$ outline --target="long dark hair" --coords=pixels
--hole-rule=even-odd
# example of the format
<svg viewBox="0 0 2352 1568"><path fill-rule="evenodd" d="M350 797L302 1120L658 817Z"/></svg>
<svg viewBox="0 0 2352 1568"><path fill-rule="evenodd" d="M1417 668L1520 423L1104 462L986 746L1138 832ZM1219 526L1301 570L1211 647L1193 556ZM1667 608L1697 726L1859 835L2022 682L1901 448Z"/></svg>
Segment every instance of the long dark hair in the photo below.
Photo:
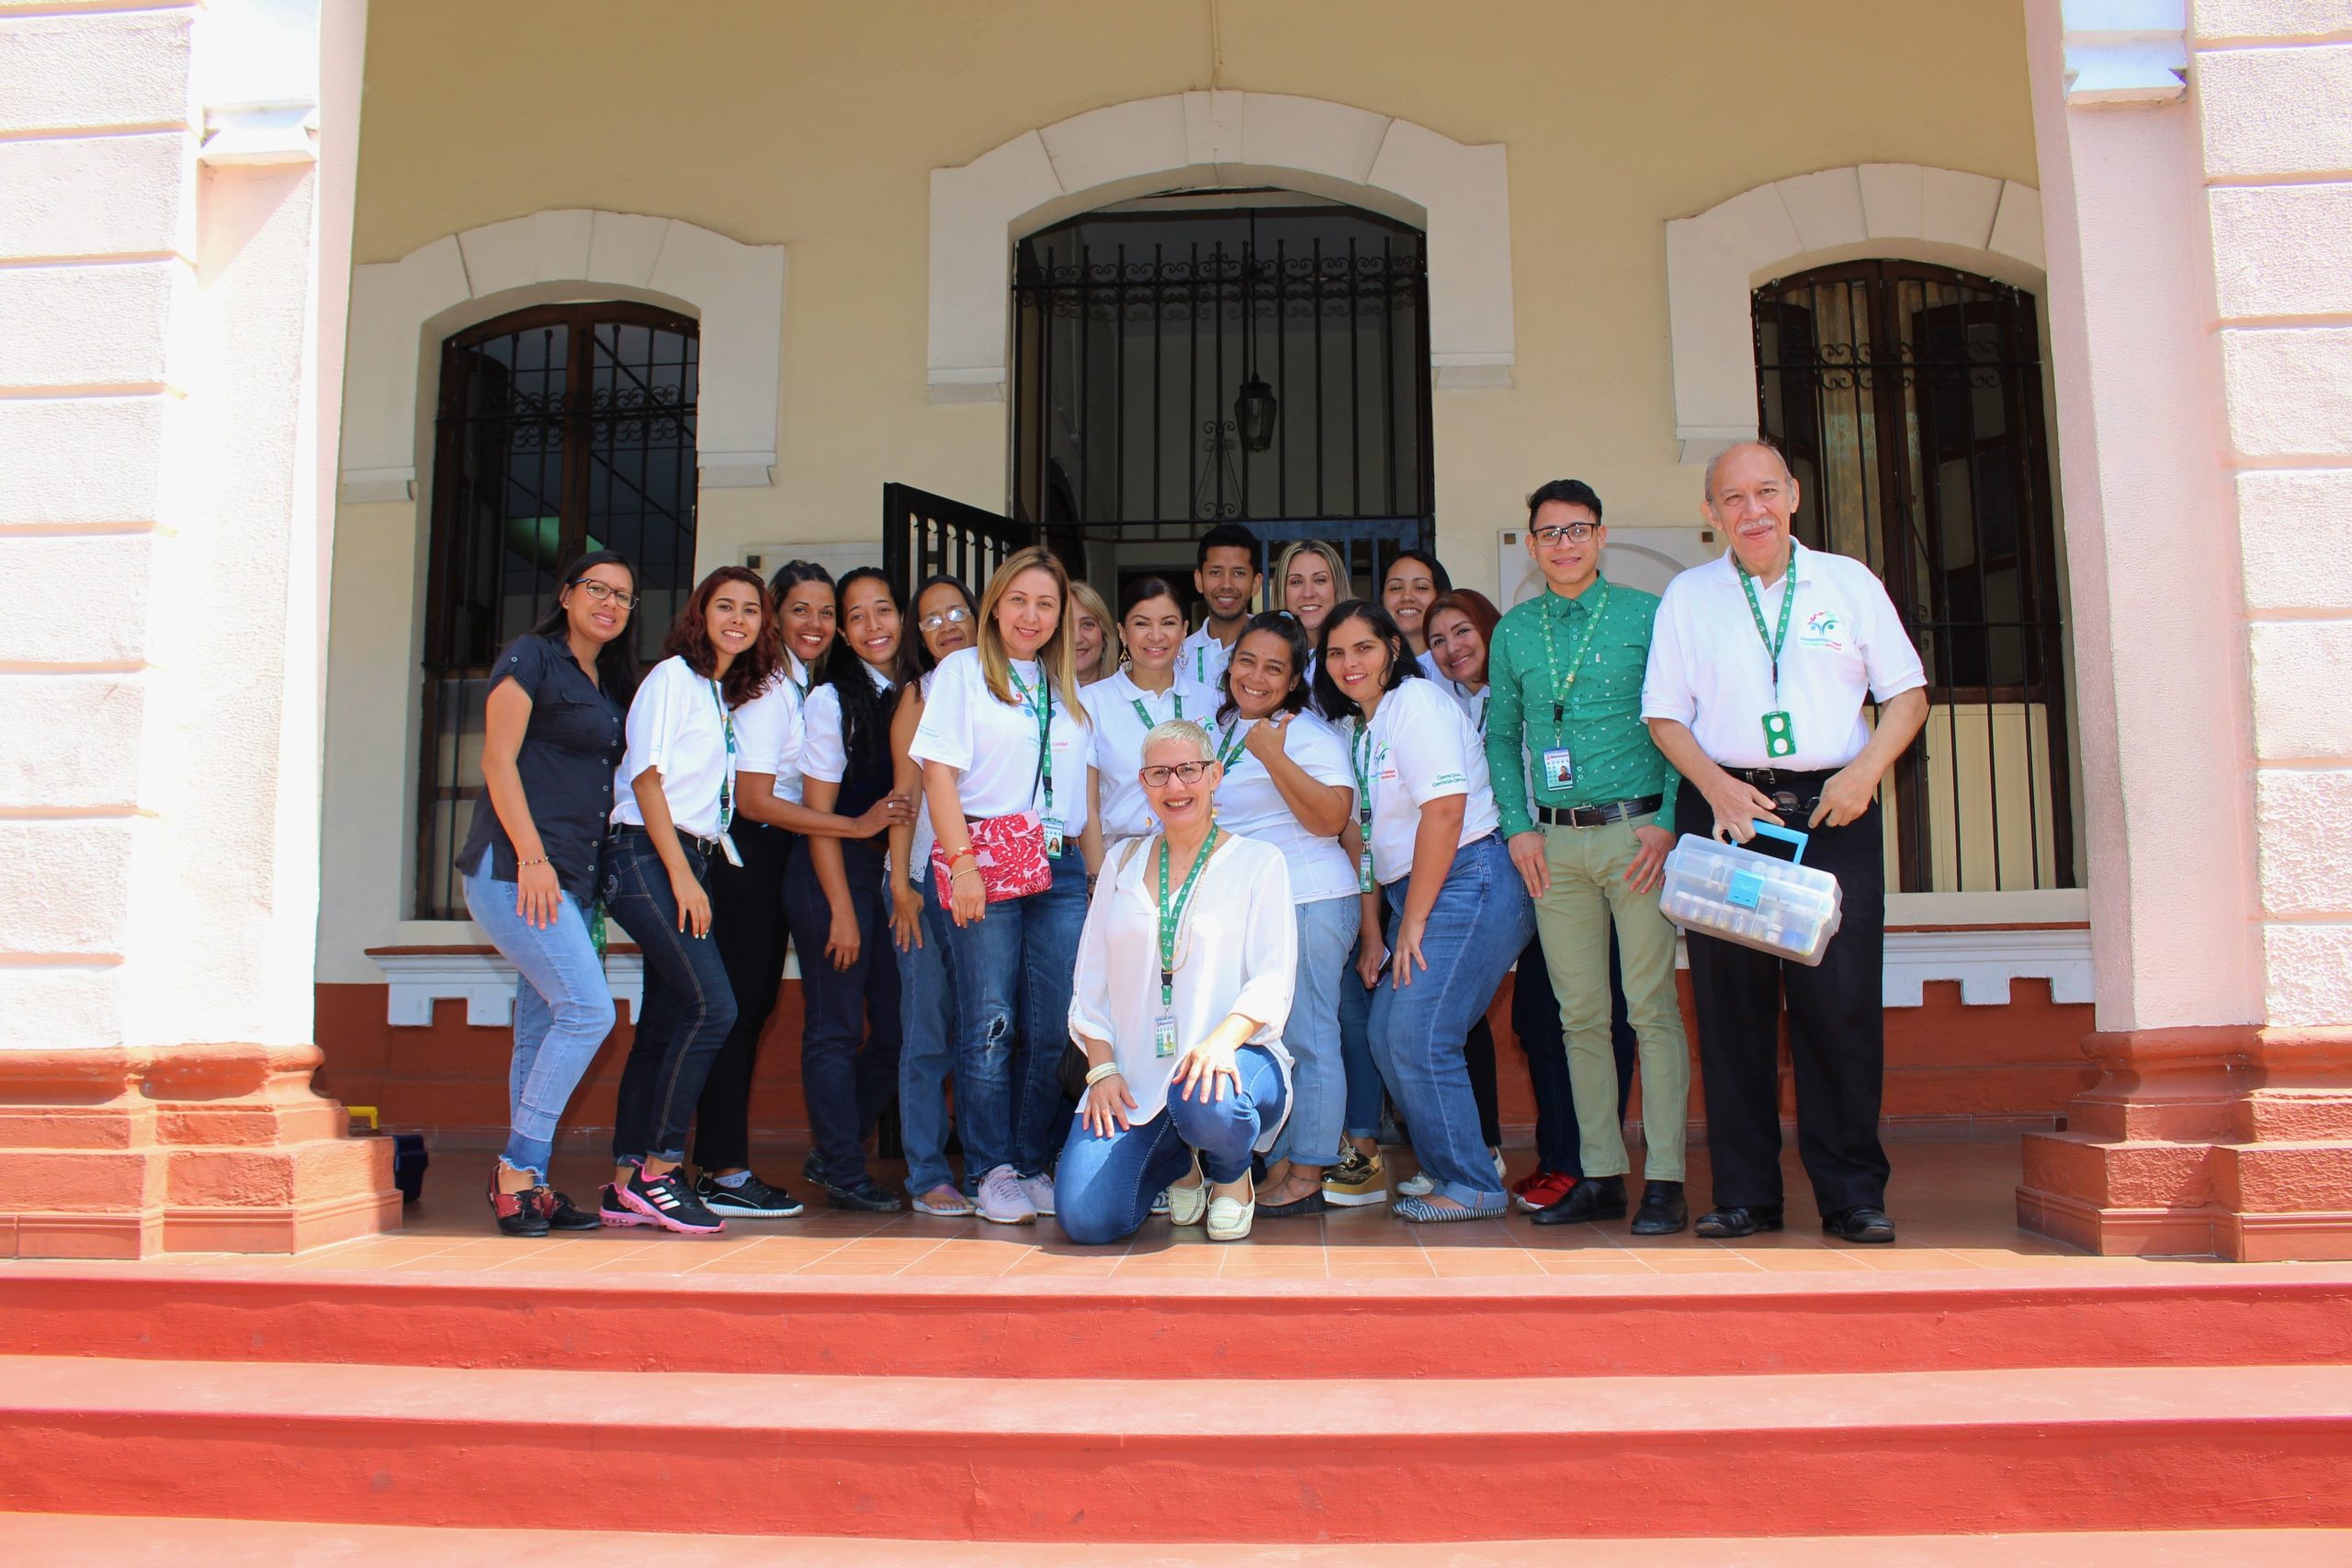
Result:
<svg viewBox="0 0 2352 1568"><path fill-rule="evenodd" d="M901 626L899 655L889 672L894 682L902 660L908 619L888 576L877 568L861 567L845 573L836 584L837 632L818 678L835 691L840 704L844 752L854 767L862 759L870 764L876 759L886 771L890 764L888 725L893 704L889 695L875 686L865 660L854 651L845 635L848 593L854 585L868 581L877 583L899 615Z"/></svg>
<svg viewBox="0 0 2352 1568"><path fill-rule="evenodd" d="M782 619L786 599L793 587L808 582L819 582L829 588L836 587L831 572L820 563L802 558L796 558L783 563L769 579L767 586L778 627L778 647L783 649ZM825 652L828 659L839 641L839 600L836 592L837 615L834 643ZM788 650L779 669L788 669L797 655L790 655ZM812 669L807 671L812 690L820 672Z"/></svg>
<svg viewBox="0 0 2352 1568"><path fill-rule="evenodd" d="M639 575L632 562L621 552L599 549L582 555L558 572L559 593L531 629L534 634L569 643L569 610L561 601L562 592L580 583L588 570L602 564L616 565L628 574L631 593L636 592ZM637 631L633 619L619 635L603 645L596 657L596 676L601 688L611 695L624 711L630 705L641 675L635 649Z"/></svg>
<svg viewBox="0 0 2352 1568"><path fill-rule="evenodd" d="M1391 659L1382 684L1383 692L1393 692L1408 679L1421 678L1423 674L1406 637L1389 613L1377 603L1353 598L1336 604L1318 630L1317 641L1317 667L1312 688L1317 706L1324 717L1335 723L1363 716L1359 705L1341 693L1329 672L1328 644L1336 629L1347 621L1361 618L1388 648Z"/></svg>
<svg viewBox="0 0 2352 1568"><path fill-rule="evenodd" d="M1242 640L1258 632L1275 635L1283 640L1291 660L1292 683L1275 711L1293 715L1306 707L1309 694L1305 676L1311 651L1306 633L1295 618L1283 611L1269 611L1256 614L1244 624L1232 647L1238 654ZM1216 716L1221 722L1238 711L1238 702L1232 692L1230 660L1219 687L1220 702Z"/></svg>
<svg viewBox="0 0 2352 1568"><path fill-rule="evenodd" d="M747 567L733 565L716 568L700 581L667 633L662 649L665 657L681 657L696 673L708 678L717 664L716 650L708 640L707 610L721 583L733 582L748 585L759 595L762 614L760 628L751 646L732 661L721 682L721 694L728 708L739 707L764 691L785 667L780 621L775 601L757 573Z"/></svg>

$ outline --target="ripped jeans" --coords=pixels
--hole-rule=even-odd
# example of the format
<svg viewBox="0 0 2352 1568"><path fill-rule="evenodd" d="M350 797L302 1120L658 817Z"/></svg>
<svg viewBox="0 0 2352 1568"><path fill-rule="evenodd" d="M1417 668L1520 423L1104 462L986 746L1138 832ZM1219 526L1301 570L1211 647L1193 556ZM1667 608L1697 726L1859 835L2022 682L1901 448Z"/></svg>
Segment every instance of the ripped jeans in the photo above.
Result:
<svg viewBox="0 0 2352 1568"><path fill-rule="evenodd" d="M1012 1166L1023 1177L1045 1174L1059 1149L1069 1119L1057 1070L1066 1044L1078 947L1087 910L1086 872L1082 857L1074 850L1051 862L1054 881L1045 891L988 906L983 918L959 929L944 919L954 981L956 1119L968 1173L980 1177L1000 1166Z"/></svg>

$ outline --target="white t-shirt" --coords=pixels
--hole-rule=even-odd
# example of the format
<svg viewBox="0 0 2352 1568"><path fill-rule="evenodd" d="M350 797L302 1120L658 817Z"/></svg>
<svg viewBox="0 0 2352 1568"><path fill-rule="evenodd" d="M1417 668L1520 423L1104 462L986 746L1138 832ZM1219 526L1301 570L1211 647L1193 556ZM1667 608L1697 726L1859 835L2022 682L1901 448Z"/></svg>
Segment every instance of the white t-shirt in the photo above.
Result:
<svg viewBox="0 0 2352 1568"><path fill-rule="evenodd" d="M1705 755L1725 767L1816 772L1843 768L1866 747L1871 730L1861 713L1866 691L1882 703L1926 684L1922 663L1877 575L1859 560L1799 546L1781 582L1757 592L1765 626L1777 633L1783 598L1793 580L1797 595L1781 660L1777 702L1770 660L1730 555L1682 572L1669 582L1656 614L1642 702L1642 717L1673 719L1688 725ZM1789 713L1796 750L1783 759L1768 757L1761 717L1777 708Z"/></svg>
<svg viewBox="0 0 2352 1568"><path fill-rule="evenodd" d="M723 701L718 682L695 673L682 657L672 657L656 665L643 679L630 706L626 725L627 749L615 777L615 802L609 818L612 825L645 826L632 784L647 768L658 769L673 823L682 832L707 840L718 835L721 790L729 787L739 761L728 754Z"/></svg>
<svg viewBox="0 0 2352 1568"><path fill-rule="evenodd" d="M1265 766L1245 749L1229 761L1216 794L1217 821L1226 830L1280 848L1288 869L1295 903L1304 903L1357 893L1356 868L1336 838L1314 835L1300 824ZM1351 810L1355 785L1345 739L1326 721L1304 710L1287 721L1283 750L1310 778L1346 792ZM1236 716L1227 724L1208 726L1221 754L1259 722Z"/></svg>
<svg viewBox="0 0 2352 1568"><path fill-rule="evenodd" d="M838 784L846 776L847 763L839 692L829 682L814 689L808 697L805 714L805 739L799 771L801 778ZM862 666L876 689L886 693L891 688L888 676L868 664Z"/></svg>
<svg viewBox="0 0 2352 1568"><path fill-rule="evenodd" d="M1177 667L1180 677L1216 692L1222 692L1225 671L1230 660L1232 647L1217 638L1204 624L1189 635L1180 646Z"/></svg>
<svg viewBox="0 0 2352 1568"><path fill-rule="evenodd" d="M775 782L774 795L797 804L802 801L802 765L805 749L805 716L801 691L790 677L780 673L763 691L735 711L741 772L773 774Z"/></svg>
<svg viewBox="0 0 2352 1568"><path fill-rule="evenodd" d="M1371 841L1375 880L1385 885L1410 874L1421 807L1431 800L1456 795L1468 795L1457 848L1493 832L1498 825L1483 748L1459 705L1431 682L1408 678L1382 698L1366 739L1351 735L1351 759L1367 755L1373 818Z"/></svg>
<svg viewBox="0 0 2352 1568"><path fill-rule="evenodd" d="M936 668L925 708L910 750L917 762L937 761L956 771L959 799L967 819L984 819L1027 811L1046 815L1047 804L1040 773L1038 709L1016 696L1012 704L998 700L986 684L978 649L955 650ZM1090 729L1055 693L1052 697L1050 734L1053 765L1052 815L1061 819L1066 838L1073 842L1089 819L1087 776L1092 742ZM1036 661L1013 661L1012 667L1036 701L1043 677Z"/></svg>
<svg viewBox="0 0 2352 1568"><path fill-rule="evenodd" d="M1159 1057L1154 1048L1155 1022L1160 1013L1157 840L1139 840L1111 853L1091 897L1080 942L1068 1024L1073 1040L1082 1035L1109 1042L1136 1108L1127 1113L1131 1123L1148 1122L1163 1110L1173 1068L1183 1053L1234 1012L1260 1022L1247 1042L1269 1049L1288 1079L1293 1061L1281 1041L1293 1001L1296 960L1296 925L1283 857L1272 845L1221 832L1179 923L1171 991L1178 1044L1174 1055ZM1280 1123L1262 1129L1257 1148L1271 1149Z"/></svg>
<svg viewBox="0 0 2352 1568"><path fill-rule="evenodd" d="M1152 694L1137 685L1125 670L1084 688L1081 694L1093 723L1091 761L1099 773L1103 836L1107 842L1159 830L1136 775L1142 763L1143 741L1151 728L1175 717L1191 718L1209 727L1218 701L1215 692L1182 673L1186 662L1179 659L1180 672L1166 694Z"/></svg>

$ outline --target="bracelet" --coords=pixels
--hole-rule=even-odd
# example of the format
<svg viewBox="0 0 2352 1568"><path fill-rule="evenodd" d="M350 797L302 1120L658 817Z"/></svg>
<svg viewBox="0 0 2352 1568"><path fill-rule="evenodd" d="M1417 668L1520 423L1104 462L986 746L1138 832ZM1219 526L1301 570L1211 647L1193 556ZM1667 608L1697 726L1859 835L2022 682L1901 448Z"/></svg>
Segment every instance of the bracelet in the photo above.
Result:
<svg viewBox="0 0 2352 1568"><path fill-rule="evenodd" d="M956 861L969 858L977 863L978 858L976 850L968 846L962 851L951 852L946 858L952 867Z"/></svg>
<svg viewBox="0 0 2352 1568"><path fill-rule="evenodd" d="M548 858L543 855L535 859L526 860L517 860L518 870L535 865L544 865L549 863Z"/></svg>
<svg viewBox="0 0 2352 1568"><path fill-rule="evenodd" d="M978 864L955 869L951 873L951 882L956 877L965 874L981 874Z"/></svg>
<svg viewBox="0 0 2352 1568"><path fill-rule="evenodd" d="M1106 1077L1114 1076L1123 1076L1123 1070L1114 1059L1091 1067L1085 1077L1086 1086L1091 1087Z"/></svg>

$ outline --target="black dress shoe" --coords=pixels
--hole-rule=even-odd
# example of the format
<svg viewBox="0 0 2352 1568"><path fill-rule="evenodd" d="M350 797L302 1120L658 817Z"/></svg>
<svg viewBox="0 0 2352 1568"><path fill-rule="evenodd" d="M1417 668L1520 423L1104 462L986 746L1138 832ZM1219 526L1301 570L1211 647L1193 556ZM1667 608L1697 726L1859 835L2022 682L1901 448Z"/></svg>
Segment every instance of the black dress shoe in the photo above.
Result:
<svg viewBox="0 0 2352 1568"><path fill-rule="evenodd" d="M533 1196L537 1210L553 1231L585 1231L600 1229L602 1222L596 1213L582 1212L562 1192L542 1185L534 1190Z"/></svg>
<svg viewBox="0 0 2352 1568"><path fill-rule="evenodd" d="M1883 1210L1866 1205L1849 1208L1824 1217L1823 1230L1849 1243L1863 1244L1891 1244L1896 1240L1895 1227Z"/></svg>
<svg viewBox="0 0 2352 1568"><path fill-rule="evenodd" d="M1623 1175L1581 1179L1564 1197L1535 1213L1531 1219L1539 1226L1590 1223L1624 1217L1627 1211L1626 1190Z"/></svg>
<svg viewBox="0 0 2352 1568"><path fill-rule="evenodd" d="M488 1184L487 1196L498 1231L508 1236L542 1237L548 1234L548 1223L535 1202L532 1189L517 1192L501 1192L494 1174Z"/></svg>
<svg viewBox="0 0 2352 1568"><path fill-rule="evenodd" d="M1770 1207L1724 1207L1711 1211L1697 1222L1695 1232L1700 1236L1713 1239L1736 1239L1765 1232L1780 1232L1784 1226L1782 1209Z"/></svg>
<svg viewBox="0 0 2352 1568"><path fill-rule="evenodd" d="M1679 1233L1689 1224L1689 1216L1682 1183L1679 1181L1651 1180L1646 1183L1642 1201L1630 1227L1632 1234L1643 1235L1660 1235Z"/></svg>
<svg viewBox="0 0 2352 1568"><path fill-rule="evenodd" d="M899 1196L882 1188L867 1177L852 1187L826 1186L825 1190L829 1204L837 1209L864 1213L892 1213L899 1212L905 1206Z"/></svg>

